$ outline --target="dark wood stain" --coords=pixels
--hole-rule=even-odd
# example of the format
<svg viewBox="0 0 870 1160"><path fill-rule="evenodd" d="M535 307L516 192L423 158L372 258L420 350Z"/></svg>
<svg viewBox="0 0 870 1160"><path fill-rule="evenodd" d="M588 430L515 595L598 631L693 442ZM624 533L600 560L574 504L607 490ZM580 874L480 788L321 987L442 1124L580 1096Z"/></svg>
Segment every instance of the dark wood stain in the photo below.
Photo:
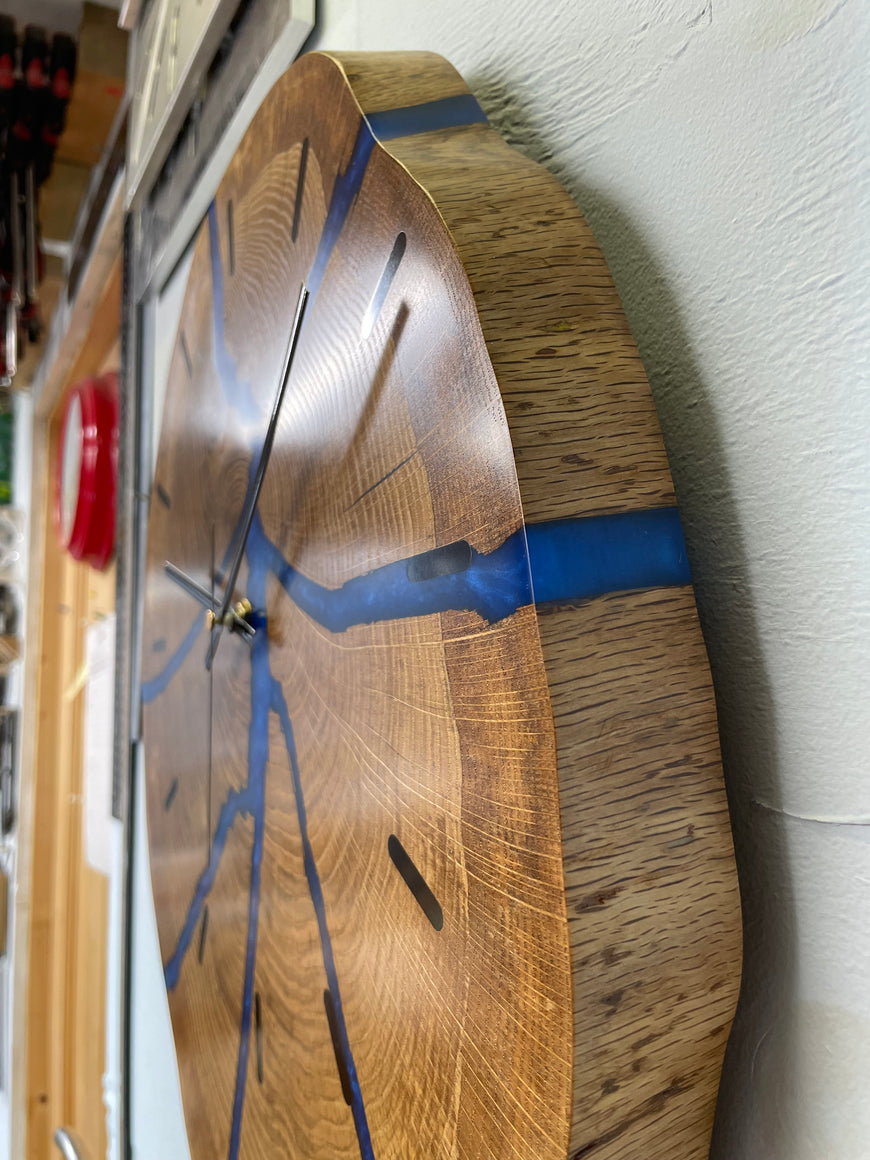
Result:
<svg viewBox="0 0 870 1160"><path fill-rule="evenodd" d="M602 1001L608 1008L608 1015L612 1015L617 1012L621 1004L624 994L624 990L618 990L602 997Z"/></svg>
<svg viewBox="0 0 870 1160"><path fill-rule="evenodd" d="M608 1145L617 1141L631 1128L639 1122L660 1115L668 1102L689 1090L691 1085L680 1079L675 1079L672 1083L645 1101L640 1110L634 1114L619 1121L610 1131L583 1145L571 1154L570 1160L582 1160L597 1150L602 1150Z"/></svg>
<svg viewBox="0 0 870 1160"><path fill-rule="evenodd" d="M576 913L580 914L589 911L600 910L604 908L609 901L618 896L621 888L618 885L611 888L594 892L583 897L576 903L574 908Z"/></svg>

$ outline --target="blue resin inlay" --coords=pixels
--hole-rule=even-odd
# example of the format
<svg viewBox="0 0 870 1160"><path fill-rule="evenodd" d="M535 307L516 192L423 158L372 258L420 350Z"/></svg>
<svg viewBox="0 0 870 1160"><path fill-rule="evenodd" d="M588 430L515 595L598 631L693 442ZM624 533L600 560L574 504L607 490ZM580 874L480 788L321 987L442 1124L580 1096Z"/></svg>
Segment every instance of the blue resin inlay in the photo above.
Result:
<svg viewBox="0 0 870 1160"><path fill-rule="evenodd" d="M376 139L383 141L450 128L456 128L477 123L487 123L487 118L477 100L469 93L454 96L397 109L364 114Z"/></svg>
<svg viewBox="0 0 870 1160"><path fill-rule="evenodd" d="M409 577L409 567L420 557L414 556L379 568L349 580L339 588L332 589L319 585L294 568L266 538L261 525L256 532L259 550L269 553L271 569L292 601L313 620L333 633L340 633L353 626L428 615L452 610L475 611L486 621L494 624L533 601L523 534L518 531L491 553L483 554L471 548L471 564L461 572L413 582Z"/></svg>
<svg viewBox="0 0 870 1160"><path fill-rule="evenodd" d="M469 548L470 564L460 572L413 581L408 573L420 556L413 556L365 573L334 589L318 584L293 567L266 535L256 514L247 545L248 562L261 561L276 576L290 599L313 620L332 633L341 633L353 626L428 615L451 610L474 611L488 623L496 623L529 603L580 602L608 593L690 584L691 580L678 509L664 508L637 512L527 524L489 554ZM194 643L203 618L198 618L161 674L143 685L143 699L148 701L164 690Z"/></svg>
<svg viewBox="0 0 870 1160"><path fill-rule="evenodd" d="M587 600L606 593L690 584L691 580L678 508L666 508L575 519L565 519L525 525L535 603Z"/></svg>

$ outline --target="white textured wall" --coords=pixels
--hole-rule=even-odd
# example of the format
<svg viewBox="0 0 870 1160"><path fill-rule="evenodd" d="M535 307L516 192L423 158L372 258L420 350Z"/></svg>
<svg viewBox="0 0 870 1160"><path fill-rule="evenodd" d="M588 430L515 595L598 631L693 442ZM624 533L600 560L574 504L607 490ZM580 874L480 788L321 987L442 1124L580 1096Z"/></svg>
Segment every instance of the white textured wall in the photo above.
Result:
<svg viewBox="0 0 870 1160"><path fill-rule="evenodd" d="M870 392L868 388L868 203L870 7L862 0L562 0L321 0L317 48L426 48L442 52L461 70L498 128L560 177L584 210L607 257L652 383L680 499L717 690L747 919L745 998L726 1067L714 1153L716 1160L866 1160L870 1155L870 820L868 686L870 622Z"/></svg>

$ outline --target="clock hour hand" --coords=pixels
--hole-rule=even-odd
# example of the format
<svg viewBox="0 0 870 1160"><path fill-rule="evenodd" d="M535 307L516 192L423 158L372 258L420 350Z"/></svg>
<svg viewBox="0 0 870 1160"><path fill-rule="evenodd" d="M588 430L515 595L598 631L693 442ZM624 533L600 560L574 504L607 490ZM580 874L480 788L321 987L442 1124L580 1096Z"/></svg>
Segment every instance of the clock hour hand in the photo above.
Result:
<svg viewBox="0 0 870 1160"><path fill-rule="evenodd" d="M206 668L210 670L219 639L221 627L245 624L249 630L248 636L254 634L253 628L246 619L245 600L233 606L234 589L243 558L273 444L281 406L286 390L302 324L309 297L309 291L303 283L300 290L278 387L250 493L242 517L240 534L235 554L227 575L223 597L219 606L214 609L213 636L206 659Z"/></svg>
<svg viewBox="0 0 870 1160"><path fill-rule="evenodd" d="M211 592L195 582L191 577L167 560L164 564L164 571L169 578L208 610L214 613L218 606Z"/></svg>
<svg viewBox="0 0 870 1160"><path fill-rule="evenodd" d="M206 609L209 627L213 628L218 622L217 616L219 607L216 598L207 590L171 562L164 562L164 571L169 578ZM224 626L239 630L249 636L253 636L255 631L245 618L250 609L245 602L240 602L226 613L222 622Z"/></svg>

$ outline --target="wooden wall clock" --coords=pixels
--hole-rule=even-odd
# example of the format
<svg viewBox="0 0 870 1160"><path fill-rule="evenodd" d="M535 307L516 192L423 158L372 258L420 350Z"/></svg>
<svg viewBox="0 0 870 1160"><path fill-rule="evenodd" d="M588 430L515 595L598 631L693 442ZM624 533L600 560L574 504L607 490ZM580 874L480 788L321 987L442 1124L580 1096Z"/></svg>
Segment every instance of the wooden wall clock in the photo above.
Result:
<svg viewBox="0 0 870 1160"><path fill-rule="evenodd" d="M454 69L433 54L308 55L276 84L240 146L197 238L170 376L150 509L143 672L149 842L157 917L192 1155L382 1160L489 1157L689 1160L707 1155L720 1066L741 975L739 906L710 682L668 467L648 387L605 264L583 218L555 179L503 143ZM259 496L255 490L271 413L277 421ZM292 342L302 284L311 294Z"/></svg>

